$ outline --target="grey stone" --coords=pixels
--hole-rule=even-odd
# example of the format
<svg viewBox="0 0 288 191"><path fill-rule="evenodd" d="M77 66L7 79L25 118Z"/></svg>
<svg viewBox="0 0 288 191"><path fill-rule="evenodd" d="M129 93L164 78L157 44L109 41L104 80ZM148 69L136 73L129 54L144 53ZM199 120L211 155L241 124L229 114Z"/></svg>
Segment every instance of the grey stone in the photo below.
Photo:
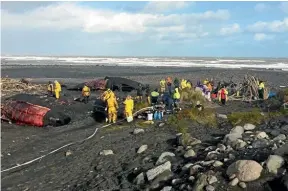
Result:
<svg viewBox="0 0 288 191"><path fill-rule="evenodd" d="M215 164L215 160L212 160L208 161L203 161L202 160L201 165L205 166L209 166L213 164L214 162Z"/></svg>
<svg viewBox="0 0 288 191"><path fill-rule="evenodd" d="M171 185L177 185L181 183L181 179L177 178L178 179L173 179L171 183L173 184Z"/></svg>
<svg viewBox="0 0 288 191"><path fill-rule="evenodd" d="M281 127L281 130L285 132L288 132L288 125L284 125L286 126Z"/></svg>
<svg viewBox="0 0 288 191"><path fill-rule="evenodd" d="M183 171L187 170L194 164L190 163L186 163L188 164L185 164L182 168Z"/></svg>
<svg viewBox="0 0 288 191"><path fill-rule="evenodd" d="M235 186L239 183L239 179L238 178L234 178L233 180L229 182L229 185L234 186Z"/></svg>
<svg viewBox="0 0 288 191"><path fill-rule="evenodd" d="M255 148L264 148L269 146L269 141L265 139L258 139L260 140L256 140L252 143L252 147Z"/></svg>
<svg viewBox="0 0 288 191"><path fill-rule="evenodd" d="M286 155L288 155L288 144L286 144L280 147L274 151L274 154L277 155L284 157Z"/></svg>
<svg viewBox="0 0 288 191"><path fill-rule="evenodd" d="M275 141L281 141L279 140L283 141L286 140L286 136L283 134L281 134L279 135L272 140Z"/></svg>
<svg viewBox="0 0 288 191"><path fill-rule="evenodd" d="M215 191L215 188L211 185L207 185L205 188L206 191Z"/></svg>
<svg viewBox="0 0 288 191"><path fill-rule="evenodd" d="M153 180L155 177L167 170L171 171L171 163L172 162L168 161L167 162L152 169L148 170L146 174L147 174L147 177L149 181Z"/></svg>
<svg viewBox="0 0 288 191"><path fill-rule="evenodd" d="M201 140L199 140L195 138L191 137L191 135L190 134L186 134L185 133L185 138L183 138L184 135L182 134L178 134L176 135L177 145L188 146L193 146L201 143Z"/></svg>
<svg viewBox="0 0 288 191"><path fill-rule="evenodd" d="M172 190L172 186L166 186L160 191L171 191Z"/></svg>
<svg viewBox="0 0 288 191"><path fill-rule="evenodd" d="M245 134L253 134L253 132L251 131L245 131Z"/></svg>
<svg viewBox="0 0 288 191"><path fill-rule="evenodd" d="M175 157L175 154L171 152L163 152L158 159L156 163L156 165L158 165L162 164L170 159L168 158L170 157Z"/></svg>
<svg viewBox="0 0 288 191"><path fill-rule="evenodd" d="M190 175L193 175L198 172L199 169L203 168L203 167L199 165L195 165L191 167L190 170Z"/></svg>
<svg viewBox="0 0 288 191"><path fill-rule="evenodd" d="M151 189L155 189L159 188L162 182L166 182L171 179L173 175L171 171L169 170L165 170L165 171L161 173L158 175L157 176L152 182L150 186Z"/></svg>
<svg viewBox="0 0 288 191"><path fill-rule="evenodd" d="M195 177L194 176L190 176L188 179L189 181L194 182L195 181Z"/></svg>
<svg viewBox="0 0 288 191"><path fill-rule="evenodd" d="M145 132L144 129L136 128L135 130L134 128L133 134L135 135L140 133L144 133Z"/></svg>
<svg viewBox="0 0 288 191"><path fill-rule="evenodd" d="M242 135L237 133L232 133L234 134L229 134L225 135L224 139L224 143L227 145L232 143L238 139L241 139L242 137Z"/></svg>
<svg viewBox="0 0 288 191"><path fill-rule="evenodd" d="M138 155L139 154L147 150L148 146L149 145L142 145L137 151Z"/></svg>
<svg viewBox="0 0 288 191"><path fill-rule="evenodd" d="M242 150L247 144L247 143L243 141L238 139L237 143L235 145L235 149L238 150Z"/></svg>
<svg viewBox="0 0 288 191"><path fill-rule="evenodd" d="M245 189L247 187L245 182L241 182L238 184L241 188Z"/></svg>
<svg viewBox="0 0 288 191"><path fill-rule="evenodd" d="M244 130L254 130L256 126L252 124L246 123L248 124L246 124L243 126Z"/></svg>
<svg viewBox="0 0 288 191"><path fill-rule="evenodd" d="M230 152L228 156L230 160L234 160L236 158L235 155L234 155L231 153Z"/></svg>
<svg viewBox="0 0 288 191"><path fill-rule="evenodd" d="M236 174L233 174L229 176L229 180L231 180L235 178L236 178Z"/></svg>
<svg viewBox="0 0 288 191"><path fill-rule="evenodd" d="M239 126L235 126L237 127L232 128L230 132L230 134L235 134L233 133L239 134L243 134L244 132L244 131L243 127Z"/></svg>
<svg viewBox="0 0 288 191"><path fill-rule="evenodd" d="M227 115L223 114L217 114L218 119L219 118L226 119L228 118Z"/></svg>
<svg viewBox="0 0 288 191"><path fill-rule="evenodd" d="M208 180L208 184L212 184L218 181L217 177L212 175L208 175L207 182Z"/></svg>
<svg viewBox="0 0 288 191"><path fill-rule="evenodd" d="M103 156L109 155L113 155L114 154L112 150L104 150L100 152L100 155L105 155Z"/></svg>
<svg viewBox="0 0 288 191"><path fill-rule="evenodd" d="M280 132L279 130L273 130L269 133L272 135L276 137L277 136L281 133Z"/></svg>
<svg viewBox="0 0 288 191"><path fill-rule="evenodd" d="M279 168L280 168L284 165L285 161L284 160L281 156L275 155L270 155L268 159L267 160L266 164L267 168L270 173L277 174Z"/></svg>
<svg viewBox="0 0 288 191"><path fill-rule="evenodd" d="M223 166L223 163L220 161L215 161L213 164L214 167L218 167Z"/></svg>
<svg viewBox="0 0 288 191"><path fill-rule="evenodd" d="M72 155L72 151L68 150L65 154L66 157Z"/></svg>
<svg viewBox="0 0 288 191"><path fill-rule="evenodd" d="M134 183L138 185L143 184L145 183L144 174L143 172L138 175L137 176L134 180Z"/></svg>
<svg viewBox="0 0 288 191"><path fill-rule="evenodd" d="M160 122L159 127L163 127L165 124L166 123L161 123Z"/></svg>
<svg viewBox="0 0 288 191"><path fill-rule="evenodd" d="M263 139L268 138L270 137L264 132L261 132L257 133L256 137L259 139Z"/></svg>
<svg viewBox="0 0 288 191"><path fill-rule="evenodd" d="M226 150L226 146L222 144L218 144L217 147L219 150L219 151L224 152Z"/></svg>
<svg viewBox="0 0 288 191"><path fill-rule="evenodd" d="M216 149L218 147L212 146L210 146L204 149L206 150L203 151L211 151Z"/></svg>
<svg viewBox="0 0 288 191"><path fill-rule="evenodd" d="M208 185L207 179L207 175L203 174L200 174L197 179L197 180L194 185L193 187L193 191L202 191L205 186Z"/></svg>
<svg viewBox="0 0 288 191"><path fill-rule="evenodd" d="M185 158L195 157L196 155L196 154L193 149L191 149L187 151L184 155Z"/></svg>

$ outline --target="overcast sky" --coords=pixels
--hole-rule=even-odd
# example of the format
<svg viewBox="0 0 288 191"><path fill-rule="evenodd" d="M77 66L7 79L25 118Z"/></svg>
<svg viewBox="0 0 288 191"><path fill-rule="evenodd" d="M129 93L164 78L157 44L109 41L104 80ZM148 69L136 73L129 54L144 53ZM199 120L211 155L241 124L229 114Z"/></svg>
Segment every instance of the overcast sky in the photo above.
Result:
<svg viewBox="0 0 288 191"><path fill-rule="evenodd" d="M211 56L288 57L288 2L1 2L1 54L42 55L85 55L96 56L100 55L113 56Z"/></svg>

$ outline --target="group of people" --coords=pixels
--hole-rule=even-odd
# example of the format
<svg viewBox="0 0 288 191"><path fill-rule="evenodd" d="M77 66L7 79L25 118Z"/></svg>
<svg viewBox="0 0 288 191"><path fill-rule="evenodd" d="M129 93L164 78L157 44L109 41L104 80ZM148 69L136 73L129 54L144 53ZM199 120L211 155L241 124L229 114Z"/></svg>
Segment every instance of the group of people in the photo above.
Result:
<svg viewBox="0 0 288 191"><path fill-rule="evenodd" d="M108 117L107 122L110 123L116 123L118 110L119 108L116 95L115 94L111 89L107 88L101 96L101 100L105 102L106 104L106 110L108 114ZM131 117L133 121L133 113L134 105L134 101L131 96L132 95L128 95L124 101L123 104L125 105L124 110L125 116L127 119Z"/></svg>
<svg viewBox="0 0 288 191"><path fill-rule="evenodd" d="M49 80L47 89L49 97L50 96L55 96L56 100L58 100L60 98L62 89L61 86L61 84L56 80L55 79L54 84L50 81ZM87 104L89 100L90 94L90 89L88 85L86 84L85 83L82 89L82 95L84 99L84 103Z"/></svg>

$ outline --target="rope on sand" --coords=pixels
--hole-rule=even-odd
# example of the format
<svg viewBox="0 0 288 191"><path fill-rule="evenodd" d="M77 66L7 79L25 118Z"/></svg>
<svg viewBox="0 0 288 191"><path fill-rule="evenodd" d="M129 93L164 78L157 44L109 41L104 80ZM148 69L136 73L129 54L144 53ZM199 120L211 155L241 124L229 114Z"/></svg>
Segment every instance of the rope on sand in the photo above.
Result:
<svg viewBox="0 0 288 191"><path fill-rule="evenodd" d="M108 124L98 128L95 128L95 131L88 137L82 140L74 142L69 143L54 150L53 150L50 152L37 158L31 160L21 164L19 164L10 168L6 169L1 171L1 173L3 172L7 172L20 167L25 166L34 162L42 159L47 156L52 154L62 149L75 144L78 143L82 143L90 139L95 136L98 130L98 129L102 129L112 125L114 124ZM134 113L133 116L139 113L148 109L153 109L153 107L147 107L139 110ZM125 120L126 119L123 119L116 122L121 122Z"/></svg>

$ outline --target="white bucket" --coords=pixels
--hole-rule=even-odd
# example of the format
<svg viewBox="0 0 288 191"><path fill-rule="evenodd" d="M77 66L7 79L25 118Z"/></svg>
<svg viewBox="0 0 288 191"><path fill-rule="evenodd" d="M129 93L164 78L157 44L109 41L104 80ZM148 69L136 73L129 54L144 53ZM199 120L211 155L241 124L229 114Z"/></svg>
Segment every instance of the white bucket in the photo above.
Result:
<svg viewBox="0 0 288 191"><path fill-rule="evenodd" d="M153 119L153 113L148 113L147 118L148 121L152 121Z"/></svg>

